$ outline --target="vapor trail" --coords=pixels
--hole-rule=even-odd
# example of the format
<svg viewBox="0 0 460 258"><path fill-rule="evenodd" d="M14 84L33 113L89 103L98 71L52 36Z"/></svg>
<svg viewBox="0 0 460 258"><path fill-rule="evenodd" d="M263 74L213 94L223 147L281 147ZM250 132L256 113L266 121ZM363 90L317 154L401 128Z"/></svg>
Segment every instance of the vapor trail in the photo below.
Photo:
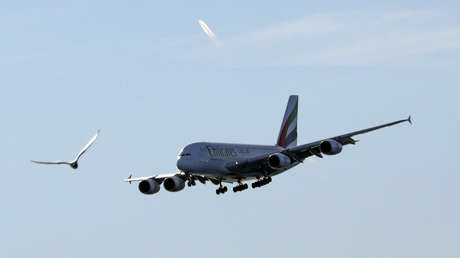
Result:
<svg viewBox="0 0 460 258"><path fill-rule="evenodd" d="M198 22L207 36L212 40L214 41L216 40L216 36L215 35L207 25L205 22L199 19Z"/></svg>

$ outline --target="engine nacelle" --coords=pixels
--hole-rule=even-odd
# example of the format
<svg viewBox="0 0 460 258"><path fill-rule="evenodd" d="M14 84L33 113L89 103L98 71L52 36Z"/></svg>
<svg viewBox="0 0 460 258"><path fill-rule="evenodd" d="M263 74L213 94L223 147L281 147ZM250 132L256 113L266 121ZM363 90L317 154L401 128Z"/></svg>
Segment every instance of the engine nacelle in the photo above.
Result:
<svg viewBox="0 0 460 258"><path fill-rule="evenodd" d="M149 180L144 180L139 183L138 187L140 192L144 194L153 194L157 193L160 189L160 184L153 179L147 179Z"/></svg>
<svg viewBox="0 0 460 258"><path fill-rule="evenodd" d="M283 154L279 153L277 153L270 155L268 158L268 165L273 169L281 169L289 166L290 164L291 166L291 161L289 157Z"/></svg>
<svg viewBox="0 0 460 258"><path fill-rule="evenodd" d="M325 154L328 155L334 155L340 153L342 150L342 144L334 140L330 139L321 142L320 147L320 151Z"/></svg>
<svg viewBox="0 0 460 258"><path fill-rule="evenodd" d="M179 177L177 176L173 176L165 179L163 183L164 187L167 191L174 192L176 192L182 190L185 186L185 181Z"/></svg>

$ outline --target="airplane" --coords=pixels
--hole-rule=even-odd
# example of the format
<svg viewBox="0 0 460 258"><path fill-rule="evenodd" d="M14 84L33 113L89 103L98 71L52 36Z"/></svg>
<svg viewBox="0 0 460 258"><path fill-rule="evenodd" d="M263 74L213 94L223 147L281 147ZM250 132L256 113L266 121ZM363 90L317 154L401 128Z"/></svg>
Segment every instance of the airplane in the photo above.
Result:
<svg viewBox="0 0 460 258"><path fill-rule="evenodd" d="M186 146L180 151L176 165L179 171L175 173L133 178L131 174L124 182L139 182L138 188L141 193L148 195L158 193L161 183L167 191L178 192L185 188L185 182L189 187L196 185L196 180L204 184L208 181L219 186L216 190L217 195L226 193L228 188L221 183L237 183L232 191L239 192L248 189L246 181L255 180L251 185L254 189L268 184L272 181L272 177L280 174L300 164L307 158L314 156L321 158L325 155L335 155L341 152L343 146L359 142L351 137L405 122L412 124L411 115L408 118L353 132L297 146L297 127L298 95L290 95L277 140L276 145L264 145L200 142L193 143Z"/></svg>

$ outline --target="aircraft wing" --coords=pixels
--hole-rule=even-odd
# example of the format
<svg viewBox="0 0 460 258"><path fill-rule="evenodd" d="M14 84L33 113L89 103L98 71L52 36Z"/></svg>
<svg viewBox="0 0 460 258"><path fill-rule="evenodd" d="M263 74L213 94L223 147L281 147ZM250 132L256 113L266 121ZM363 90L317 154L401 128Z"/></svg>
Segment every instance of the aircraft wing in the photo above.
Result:
<svg viewBox="0 0 460 258"><path fill-rule="evenodd" d="M366 133L386 127L392 126L400 123L407 122L412 123L410 115L407 119L400 120L385 124L341 135L310 143L292 147L281 150L280 153L284 154L291 158L293 161L302 162L304 159L313 155L322 158L322 154L320 150L320 145L323 141L331 139L336 141L343 145L354 144L358 141L352 138L352 137L357 135ZM262 169L266 167L266 163L269 156L277 152L266 154L246 160L234 163L228 164L227 167L228 169L233 170Z"/></svg>
<svg viewBox="0 0 460 258"><path fill-rule="evenodd" d="M122 181L127 182L131 183L134 182L142 181L150 179L160 180L161 181L168 177L170 177L178 175L182 175L184 173L178 172L180 173L176 173L162 174L157 175L142 177L135 177L133 178L131 174L128 178L127 178Z"/></svg>
<svg viewBox="0 0 460 258"><path fill-rule="evenodd" d="M354 136L366 133L386 127L392 126L400 123L407 122L412 123L410 115L407 119L403 119L373 127L337 136L306 144L288 148L281 152L289 156L295 160L300 161L312 155L317 156L321 158L322 157L321 153L319 149L320 144L325 140L331 139L336 141L343 145L354 144L359 141L352 138Z"/></svg>

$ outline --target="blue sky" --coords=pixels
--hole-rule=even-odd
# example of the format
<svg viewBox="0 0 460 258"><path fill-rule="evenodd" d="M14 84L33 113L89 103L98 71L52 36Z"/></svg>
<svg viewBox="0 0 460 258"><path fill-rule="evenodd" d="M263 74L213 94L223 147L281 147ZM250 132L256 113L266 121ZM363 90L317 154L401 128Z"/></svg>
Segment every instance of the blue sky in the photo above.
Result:
<svg viewBox="0 0 460 258"><path fill-rule="evenodd" d="M147 1L18 1L0 4L0 99L3 145L0 150L2 178L0 190L1 211L0 257L95 257L99 256L124 257L162 256L167 257L273 257L287 256L338 257L459 257L460 228L458 147L459 109L460 22L458 1L429 2L419 1L399 1L371 4L367 1L283 1L234 1L230 2L180 1L157 2ZM271 144L275 141L289 94L299 94L298 143L304 143L403 118L413 114L414 126L406 124L357 137L361 141L356 146L346 147L340 155L320 159L314 158L274 179L272 183L262 188L216 196L214 184L200 185L173 194L162 190L157 195L145 196L139 193L136 186L123 183L122 179L132 173L137 176L174 172L177 152L186 144L202 140ZM82 159L78 169L32 165L30 159L71 159L99 128L102 134L93 147ZM201 31L197 19L203 19L218 37L215 43Z"/></svg>

